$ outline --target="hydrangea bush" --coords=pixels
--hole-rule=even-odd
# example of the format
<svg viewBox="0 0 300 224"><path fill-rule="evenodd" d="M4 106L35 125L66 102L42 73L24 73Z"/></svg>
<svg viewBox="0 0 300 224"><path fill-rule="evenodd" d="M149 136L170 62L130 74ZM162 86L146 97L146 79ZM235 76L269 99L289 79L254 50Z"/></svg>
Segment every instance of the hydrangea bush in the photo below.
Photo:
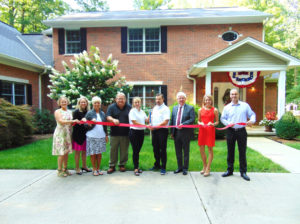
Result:
<svg viewBox="0 0 300 224"><path fill-rule="evenodd" d="M115 76L121 72L117 69L118 61L112 59L111 53L106 60L100 59L100 50L96 47L92 46L89 54L85 51L79 54L74 55L75 59L71 59L70 61L72 68L68 66L66 62L62 61L65 72L60 72L54 69L52 70L52 74L49 75L51 84L47 86L50 90L49 98L57 100L62 95L67 96L71 101L72 105L76 105L77 99L81 96L86 96L90 101L93 96L99 96L102 100L102 104L107 105L111 104L114 100L117 92L122 92L126 94L131 92L132 86L127 85L126 82L125 77L116 78Z"/></svg>

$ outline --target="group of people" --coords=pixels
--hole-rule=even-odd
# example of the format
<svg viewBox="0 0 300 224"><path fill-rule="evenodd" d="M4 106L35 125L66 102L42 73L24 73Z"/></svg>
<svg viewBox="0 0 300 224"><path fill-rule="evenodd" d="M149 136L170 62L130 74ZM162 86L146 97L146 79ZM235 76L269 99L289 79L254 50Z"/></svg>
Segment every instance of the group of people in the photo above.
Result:
<svg viewBox="0 0 300 224"><path fill-rule="evenodd" d="M58 123L54 133L52 154L58 156L58 177L66 177L72 174L67 168L68 160L68 154L75 150L76 174L81 175L83 171L90 172L95 176L103 175L100 169L102 153L106 151L106 145L108 138L107 126L99 124L91 124L86 121L103 122L112 122L115 126L110 127L110 157L108 174L115 172L118 165L120 173L126 171L125 166L128 160L128 154L129 142L132 146L134 170L134 175L138 176L143 172L139 165L139 156L144 140L144 132L146 128L150 129L152 137L152 143L155 162L151 170L160 170L161 175L166 174L167 153L168 125L172 125L171 136L174 140L177 163L177 169L173 172L176 174L181 173L187 176L189 166L190 142L193 136L193 129L184 125L194 125L195 119L194 108L186 103L187 95L183 92L177 92L178 105L174 106L171 114L169 108L165 105L163 94L157 94L155 100L156 104L148 116L141 108L141 98L133 97L132 106L128 104L124 93L118 93L113 104L108 107L106 115L101 109L101 98L93 96L92 101L93 110L90 110L88 100L85 96L78 99L76 110L72 113L68 108L69 100L62 95L57 102L60 107L55 113L55 118ZM240 101L237 89L232 89L230 93L231 102L224 108L221 118L221 122L228 127L226 136L228 152L227 161L227 171L221 176L225 177L233 175L235 143L238 143L241 177L249 181L250 179L247 175L246 149L247 145L247 133L244 125L240 125L236 123L244 123L250 127L255 121L255 114L247 103ZM206 177L210 175L210 169L213 158L213 148L215 144L215 128L219 123L219 117L218 110L213 107L213 101L211 96L205 95L203 99L203 106L198 112L198 122L199 128L198 143L203 164L203 168L200 173ZM91 156L92 170L86 166L86 156ZM131 124L130 127L120 127L119 123ZM79 168L80 153L82 160L82 169ZM205 146L208 146L208 159L205 150ZM117 158L120 153L120 159Z"/></svg>

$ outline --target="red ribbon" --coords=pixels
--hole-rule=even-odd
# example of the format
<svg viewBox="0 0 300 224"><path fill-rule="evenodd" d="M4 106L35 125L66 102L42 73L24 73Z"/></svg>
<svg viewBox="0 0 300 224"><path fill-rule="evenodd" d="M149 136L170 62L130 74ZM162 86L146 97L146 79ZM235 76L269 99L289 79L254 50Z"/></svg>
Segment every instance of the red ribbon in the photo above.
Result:
<svg viewBox="0 0 300 224"><path fill-rule="evenodd" d="M73 123L73 126L77 124L90 124L101 125L110 126L127 127L145 128L150 127L147 125L137 125L131 124L121 123L118 125L116 125L112 122L102 122L86 121L81 121L78 123ZM176 126L178 125L159 126L151 126L151 128L193 128L210 127L214 127L206 124L204 125L182 125ZM218 130L224 130L228 128L234 126L232 125L228 125L222 128L215 128ZM236 123L233 125L241 125L246 126L246 123Z"/></svg>

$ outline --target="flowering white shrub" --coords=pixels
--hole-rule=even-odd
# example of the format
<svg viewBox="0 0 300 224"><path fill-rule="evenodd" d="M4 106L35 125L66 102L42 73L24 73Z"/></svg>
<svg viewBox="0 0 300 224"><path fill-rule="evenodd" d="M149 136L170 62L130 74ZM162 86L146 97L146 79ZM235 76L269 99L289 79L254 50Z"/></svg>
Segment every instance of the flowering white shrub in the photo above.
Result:
<svg viewBox="0 0 300 224"><path fill-rule="evenodd" d="M117 79L113 78L121 72L117 69L118 61L112 59L112 54L109 55L106 61L100 58L100 53L97 47L92 46L89 54L85 51L78 55L75 55L75 58L70 60L72 68L69 67L66 62L62 62L65 71L61 73L53 68L52 73L49 75L51 84L47 86L50 90L49 98L57 100L62 95L66 96L70 99L72 104L76 104L76 100L81 96L86 96L90 101L93 96L99 96L102 100L102 104L107 105L113 102L117 92L122 92L126 94L131 92L132 86L127 85L124 77Z"/></svg>

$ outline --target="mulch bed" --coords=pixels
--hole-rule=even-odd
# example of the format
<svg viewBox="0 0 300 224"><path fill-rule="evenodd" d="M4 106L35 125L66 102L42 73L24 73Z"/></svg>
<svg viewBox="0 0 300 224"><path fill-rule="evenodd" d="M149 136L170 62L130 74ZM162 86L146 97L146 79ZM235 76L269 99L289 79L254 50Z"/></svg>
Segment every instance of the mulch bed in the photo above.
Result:
<svg viewBox="0 0 300 224"><path fill-rule="evenodd" d="M300 143L300 140L298 139L288 140L280 138L276 136L268 136L270 137L266 137L268 138L275 141L279 143L285 144L286 143Z"/></svg>

